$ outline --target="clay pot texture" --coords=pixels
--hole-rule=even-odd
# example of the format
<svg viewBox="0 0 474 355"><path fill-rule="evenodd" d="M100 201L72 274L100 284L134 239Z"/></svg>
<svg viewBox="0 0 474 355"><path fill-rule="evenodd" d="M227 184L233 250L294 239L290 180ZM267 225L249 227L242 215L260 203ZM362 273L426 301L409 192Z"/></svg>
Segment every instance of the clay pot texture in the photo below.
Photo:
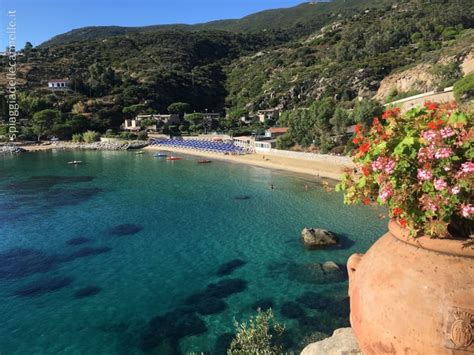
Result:
<svg viewBox="0 0 474 355"><path fill-rule="evenodd" d="M465 240L432 239L428 237L413 238L394 221L389 221L389 231L376 242L365 255L353 254L348 261L350 305L351 309L350 320L355 335L364 355L399 354L407 355L446 354L474 354L474 250L472 245L468 246Z"/></svg>

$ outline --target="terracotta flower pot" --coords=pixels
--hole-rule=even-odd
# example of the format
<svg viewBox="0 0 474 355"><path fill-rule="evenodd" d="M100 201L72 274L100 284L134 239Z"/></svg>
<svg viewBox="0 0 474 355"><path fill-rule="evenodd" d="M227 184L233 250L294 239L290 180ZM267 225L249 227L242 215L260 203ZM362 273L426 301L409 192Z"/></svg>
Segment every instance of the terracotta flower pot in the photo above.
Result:
<svg viewBox="0 0 474 355"><path fill-rule="evenodd" d="M465 241L453 240L431 239L427 237L409 238L408 231L401 228L392 220L389 224L389 231L376 242L365 255L355 254L350 257L347 265L349 273L349 291L351 311L350 318L352 327L361 348L365 355L398 354L408 355L445 354L467 354L474 353L474 249L470 246L465 246Z"/></svg>

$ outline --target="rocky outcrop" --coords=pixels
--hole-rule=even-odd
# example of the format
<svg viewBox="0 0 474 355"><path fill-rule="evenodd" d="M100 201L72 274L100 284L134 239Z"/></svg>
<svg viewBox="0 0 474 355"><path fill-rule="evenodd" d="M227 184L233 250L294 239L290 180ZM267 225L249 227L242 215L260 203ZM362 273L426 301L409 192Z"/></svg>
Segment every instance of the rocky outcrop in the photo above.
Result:
<svg viewBox="0 0 474 355"><path fill-rule="evenodd" d="M338 246L340 242L338 237L329 231L324 229L316 228L304 228L301 233L301 238L306 248L313 249L322 248L330 246Z"/></svg>
<svg viewBox="0 0 474 355"><path fill-rule="evenodd" d="M474 72L474 51L472 51L466 55L463 59L460 65L464 75L466 75L472 72Z"/></svg>
<svg viewBox="0 0 474 355"><path fill-rule="evenodd" d="M415 91L424 92L430 91L434 89L436 77L431 72L432 66L428 64L419 64L419 65L401 72L392 74L381 81L377 93L374 97L374 99L384 102L392 91L396 90L399 92Z"/></svg>
<svg viewBox="0 0 474 355"><path fill-rule="evenodd" d="M2 145L4 146L0 146L0 153L5 153L3 154L10 153L20 153L26 151L22 148L14 145Z"/></svg>
<svg viewBox="0 0 474 355"><path fill-rule="evenodd" d="M303 283L318 284L328 284L343 281L347 279L347 274L346 270L342 268L334 262L330 261L323 263L308 263L302 264L296 263L288 265L288 274L290 279Z"/></svg>
<svg viewBox="0 0 474 355"><path fill-rule="evenodd" d="M332 336L321 341L310 344L305 347L301 353L301 355L363 355L358 345L355 337L351 328L341 328L335 330Z"/></svg>
<svg viewBox="0 0 474 355"><path fill-rule="evenodd" d="M142 141L135 142L105 142L83 143L59 142L51 144L51 149L60 150L75 150L79 149L92 150L97 150L120 151L125 150L140 149L146 147L148 144L148 142ZM31 147L27 150L34 151L43 149L35 149L35 147Z"/></svg>

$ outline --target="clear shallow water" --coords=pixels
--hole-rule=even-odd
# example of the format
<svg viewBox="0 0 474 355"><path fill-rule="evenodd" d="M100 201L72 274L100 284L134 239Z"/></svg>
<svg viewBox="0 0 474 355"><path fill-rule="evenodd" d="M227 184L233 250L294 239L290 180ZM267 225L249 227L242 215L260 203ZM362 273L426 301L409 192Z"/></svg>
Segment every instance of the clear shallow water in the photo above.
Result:
<svg viewBox="0 0 474 355"><path fill-rule="evenodd" d="M170 354L195 351L220 354L233 328L233 319L242 320L254 312L254 303L263 300L271 304L276 316L287 328L285 346L297 352L308 340L307 336L317 332L328 334L334 329L348 324L345 275L321 273L318 264L330 260L343 265L351 253L364 251L386 230L386 221L378 218L379 211L370 208L343 206L341 194L325 192L317 180L259 168L216 161L208 165L198 165L196 156L174 163L153 158L151 154L136 155L132 152L47 152L0 158L0 312L2 316L0 338L0 354ZM299 239L300 230L306 226L323 227L343 236L343 247L339 249L312 251L304 250ZM223 276L218 275L219 267L237 258L244 264ZM73 159L86 161L86 165L72 166L65 163ZM268 188L273 182L275 190Z"/></svg>

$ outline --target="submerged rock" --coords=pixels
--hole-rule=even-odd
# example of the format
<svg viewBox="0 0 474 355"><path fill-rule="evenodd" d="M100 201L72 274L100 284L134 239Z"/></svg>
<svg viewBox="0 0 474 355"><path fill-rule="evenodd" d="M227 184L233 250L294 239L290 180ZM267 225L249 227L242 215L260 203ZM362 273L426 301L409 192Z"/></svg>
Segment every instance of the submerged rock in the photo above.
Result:
<svg viewBox="0 0 474 355"><path fill-rule="evenodd" d="M214 298L222 299L227 297L233 294L242 292L246 289L247 285L247 281L240 279L225 279L216 283L212 283L207 286L205 290L195 293L191 295L185 300L185 304L189 305L201 303L208 299L216 299Z"/></svg>
<svg viewBox="0 0 474 355"><path fill-rule="evenodd" d="M305 246L310 249L314 249L327 247L332 246L338 246L340 243L339 238L328 230L316 228L304 228L301 233L301 238Z"/></svg>
<svg viewBox="0 0 474 355"><path fill-rule="evenodd" d="M223 312L226 308L227 310L227 305L225 302L218 298L211 298L213 297L204 299L195 306L196 311L198 314L205 315L217 314Z"/></svg>
<svg viewBox="0 0 474 355"><path fill-rule="evenodd" d="M64 257L57 255L51 255L39 250L20 248L15 248L0 253L0 279L11 279L25 277L37 273L44 273L49 271L56 267L59 264L64 261Z"/></svg>
<svg viewBox="0 0 474 355"><path fill-rule="evenodd" d="M299 264L295 263L288 266L288 275L291 280L295 280L299 282L306 283L313 283L322 284L333 283L343 281L347 279L347 275L346 270L342 269L336 264L332 262L322 264L318 263L313 263Z"/></svg>
<svg viewBox="0 0 474 355"><path fill-rule="evenodd" d="M230 261L221 265L218 270L217 273L218 276L226 276L231 274L236 269L241 267L247 263L243 260L239 259L234 259Z"/></svg>
<svg viewBox="0 0 474 355"><path fill-rule="evenodd" d="M102 290L100 287L94 286L87 286L87 287L80 289L74 293L74 297L79 299L82 298L89 297L93 296L97 294Z"/></svg>
<svg viewBox="0 0 474 355"><path fill-rule="evenodd" d="M54 277L40 280L33 283L17 290L14 294L21 297L33 297L43 295L43 294L56 291L70 285L74 279L71 277Z"/></svg>
<svg viewBox="0 0 474 355"><path fill-rule="evenodd" d="M328 273L333 272L337 272L341 271L341 268L335 262L331 261L326 261L328 262L324 262L321 266L324 271Z"/></svg>
<svg viewBox="0 0 474 355"><path fill-rule="evenodd" d="M85 247L83 248L82 248L76 252L71 254L70 258L74 259L84 257L97 255L109 252L113 249L109 247L92 248L94 247Z"/></svg>
<svg viewBox="0 0 474 355"><path fill-rule="evenodd" d="M223 333L216 340L212 354L218 355L219 354L227 354L227 350L228 350L231 344L234 337L234 333Z"/></svg>
<svg viewBox="0 0 474 355"><path fill-rule="evenodd" d="M181 309L177 309L162 315L152 318L148 324L147 330L142 334L141 345L142 350L148 351L156 347L166 340L176 343L183 337L202 334L207 332L207 328L203 320L200 318L193 312L188 309L185 308Z"/></svg>
<svg viewBox="0 0 474 355"><path fill-rule="evenodd" d="M116 226L109 229L108 232L110 235L117 236L123 236L136 234L141 231L143 227L133 224L121 224Z"/></svg>
<svg viewBox="0 0 474 355"><path fill-rule="evenodd" d="M263 311L267 310L274 307L275 304L274 303L273 299L269 298L263 298L253 303L252 308L255 310L261 309Z"/></svg>
<svg viewBox="0 0 474 355"><path fill-rule="evenodd" d="M69 245L75 246L84 244L90 242L91 240L90 238L82 237L76 237L78 238L73 238L66 241L66 244Z"/></svg>
<svg viewBox="0 0 474 355"><path fill-rule="evenodd" d="M282 315L290 319L300 319L306 317L306 313L304 309L297 303L292 301L288 302L286 302L281 306L281 310L280 310Z"/></svg>

